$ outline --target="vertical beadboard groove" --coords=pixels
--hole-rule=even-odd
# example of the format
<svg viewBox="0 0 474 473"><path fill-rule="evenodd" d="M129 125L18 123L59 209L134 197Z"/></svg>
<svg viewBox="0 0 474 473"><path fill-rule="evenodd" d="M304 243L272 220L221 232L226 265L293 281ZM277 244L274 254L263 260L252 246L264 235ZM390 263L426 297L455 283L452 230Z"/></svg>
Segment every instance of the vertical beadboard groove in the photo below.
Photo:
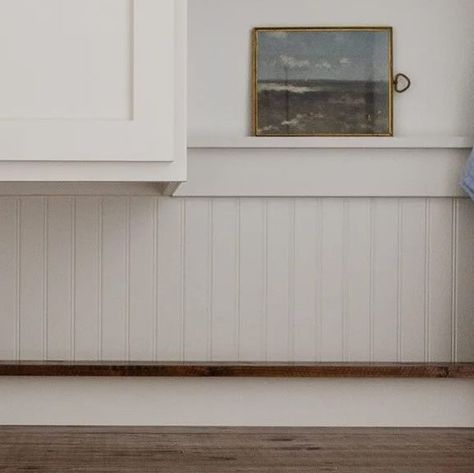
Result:
<svg viewBox="0 0 474 473"><path fill-rule="evenodd" d="M289 267L288 276L288 357L291 361L295 361L295 276L296 240L295 230L296 224L296 202L293 198L290 203L290 216L289 220L290 224L288 230L289 249L288 254L288 269Z"/></svg>
<svg viewBox="0 0 474 473"><path fill-rule="evenodd" d="M347 280L348 278L348 246L350 218L348 201L344 197L343 202L342 217L343 221L342 226L342 269L341 273L342 303L341 326L341 336L342 358L343 361L348 361L347 338L348 338L347 329L347 313L349 301L348 286Z"/></svg>
<svg viewBox="0 0 474 473"><path fill-rule="evenodd" d="M128 27L128 35L130 47L129 46L128 60L130 65L135 64L135 53L136 31L135 23L136 19L135 10L135 0L129 0L128 9L128 16L129 20ZM129 97L128 112L129 117L128 119L132 121L136 119L136 111L134 106L135 102L135 95L136 79L133 67L129 67L128 70Z"/></svg>
<svg viewBox="0 0 474 473"><path fill-rule="evenodd" d="M77 262L76 249L76 224L77 202L74 196L71 201L71 228L70 257L71 259L70 264L71 268L70 281L70 312L71 310L70 318L70 359L75 361L76 357L75 331L76 323L76 266Z"/></svg>
<svg viewBox="0 0 474 473"><path fill-rule="evenodd" d="M97 356L99 360L103 358L103 256L103 229L104 198L102 196L99 201L98 222L98 240L97 249L98 253L97 257L98 269L97 267L98 275L98 312L98 339L97 344L98 352Z"/></svg>
<svg viewBox="0 0 474 473"><path fill-rule="evenodd" d="M264 356L264 360L268 362L268 199L263 199L263 266L264 270L263 274L264 278L263 284L262 303L263 327L262 333L263 337L262 344Z"/></svg>
<svg viewBox="0 0 474 473"><path fill-rule="evenodd" d="M210 256L211 244L210 239L212 235L210 225L210 208L208 200L201 198L187 200L186 209L185 273L186 281L186 295L185 300L186 308L186 328L185 335L186 359L203 359L210 357L210 303L209 299L210 293Z"/></svg>
<svg viewBox="0 0 474 473"><path fill-rule="evenodd" d="M215 257L214 250L215 252L214 237L215 239L214 230L214 200L209 198L208 205L208 225L207 229L208 233L207 245L208 263L208 273L207 296L207 303L208 321L207 325L208 329L207 338L208 343L207 350L207 355L208 359L213 360L214 356L213 343L213 330L214 308L213 293L214 295L214 261Z"/></svg>
<svg viewBox="0 0 474 473"><path fill-rule="evenodd" d="M17 324L16 315L17 311L16 286L16 279L17 257L16 251L17 229L17 218L16 199L9 197L0 197L0 358L7 358L11 360L16 357L16 338Z"/></svg>
<svg viewBox="0 0 474 473"><path fill-rule="evenodd" d="M185 270L186 262L186 213L187 199L182 199L181 204L180 234L180 259L179 263L181 275L181 291L180 310L182 330L181 333L181 345L180 349L181 355L181 360L185 360L185 351L186 315L186 307L185 303L186 297L186 274Z"/></svg>
<svg viewBox="0 0 474 473"><path fill-rule="evenodd" d="M424 292L425 290L424 299L424 359L426 362L431 361L430 338L430 287L431 285L430 268L431 240L431 208L429 199L425 199L424 203L425 205L425 220L424 224L425 238L425 253L424 257L425 259Z"/></svg>
<svg viewBox="0 0 474 473"><path fill-rule="evenodd" d="M236 236L235 243L235 314L235 326L234 345L236 348L236 352L237 360L241 360L241 329L242 325L241 314L241 244L242 212L241 208L242 208L241 198L236 198L236 209L235 232Z"/></svg>
<svg viewBox="0 0 474 473"><path fill-rule="evenodd" d="M399 263L399 201L395 198L387 199L373 199L374 222L373 245L371 249L373 255L372 266L373 275L372 280L373 290L372 294L373 302L373 326L374 360L392 362L397 361L398 341L398 321L399 303L398 299L399 273L398 269Z"/></svg>
<svg viewBox="0 0 474 473"><path fill-rule="evenodd" d="M153 280L153 291L152 295L153 303L153 339L152 344L153 360L158 360L158 338L159 316L159 302L158 298L159 290L159 279L158 275L159 261L159 244L158 240L159 236L158 232L158 228L160 217L160 204L159 197L153 197L153 222L152 220L153 233L152 239L153 243L153 252L152 256L153 260L153 270L152 274Z"/></svg>
<svg viewBox="0 0 474 473"><path fill-rule="evenodd" d="M316 220L319 224L318 226L319 230L318 237L315 241L316 248L315 253L317 260L315 263L318 275L317 284L317 288L314 295L315 299L315 311L316 309L315 318L315 331L316 329L315 338L315 361L322 361L322 334L323 312L323 303L322 299L323 287L323 244L324 240L323 236L324 230L323 220L324 210L324 199L316 199Z"/></svg>
<svg viewBox="0 0 474 473"><path fill-rule="evenodd" d="M21 232L22 228L21 223L21 213L22 203L21 198L16 198L16 245L15 249L16 253L16 317L15 352L16 361L20 359L21 349L21 302L22 298L21 289Z"/></svg>
<svg viewBox="0 0 474 473"><path fill-rule="evenodd" d="M209 257L208 263L209 291L209 299L208 303L210 314L209 318L210 328L209 338L212 351L212 361L223 361L237 358L237 345L238 319L236 306L238 261L238 203L235 198L220 199L214 199L212 208L208 209L209 217L209 233L208 237Z"/></svg>
<svg viewBox="0 0 474 473"><path fill-rule="evenodd" d="M126 354L127 361L131 359L131 322L130 318L131 310L131 273L130 275L131 267L130 261L131 253L131 197L129 196L126 201L125 230L125 285L126 289L125 300L125 332Z"/></svg>
<svg viewBox="0 0 474 473"><path fill-rule="evenodd" d="M401 361L423 361L425 357L425 288L426 284L425 263L426 242L425 229L425 204L423 199L408 198L404 200L403 205L404 213L402 225L403 229L402 236L402 259L401 263L402 269L402 309L401 314L402 318L401 337L402 341L401 354Z"/></svg>
<svg viewBox="0 0 474 473"><path fill-rule="evenodd" d="M156 227L156 256L157 260L155 275L157 282L155 289L157 313L156 326L156 356L157 360L179 361L183 359L183 336L184 332L183 319L183 216L184 199L177 198L159 197L157 201Z"/></svg>
<svg viewBox="0 0 474 473"><path fill-rule="evenodd" d="M343 313L343 306L345 302L343 274L344 245L343 236L344 218L343 213L344 199L336 198L330 198L325 201L323 219L323 257L322 270L323 288L321 295L323 301L322 320L322 361L343 360Z"/></svg>
<svg viewBox="0 0 474 473"><path fill-rule="evenodd" d="M43 309L42 314L43 318L42 331L42 355L44 359L49 359L48 344L48 247L49 243L48 238L48 229L49 211L48 198L43 196L43 269Z"/></svg>
<svg viewBox="0 0 474 473"><path fill-rule="evenodd" d="M97 360L99 348L99 268L98 262L99 244L99 216L100 198L92 196L76 196L71 203L71 217L72 227L69 234L72 242L70 269L71 288L69 289L71 308L73 312L74 322L68 326L73 330L74 337L72 341L74 351L73 358L79 360ZM56 236L54 241L61 241L60 237ZM64 227L62 232L67 232ZM67 299L63 303L67 305Z"/></svg>
<svg viewBox="0 0 474 473"><path fill-rule="evenodd" d="M426 201L427 215L427 233L425 263L427 276L426 281L426 315L425 326L427 350L427 361L439 361L452 360L452 319L453 289L453 202L446 199L430 199Z"/></svg>
<svg viewBox="0 0 474 473"><path fill-rule="evenodd" d="M369 257L369 297L368 306L369 312L368 316L369 320L369 357L370 361L374 361L374 348L375 344L374 337L374 304L375 294L374 279L376 262L375 259L376 249L375 228L375 217L374 200L372 197L369 201L369 224L370 228L369 231L370 239L369 246L370 250Z"/></svg>
<svg viewBox="0 0 474 473"><path fill-rule="evenodd" d="M457 279L458 277L457 264L459 256L458 247L459 249L459 199L454 198L452 201L453 216L452 214L452 230L453 234L451 251L452 257L452 288L451 323L451 345L452 353L451 355L453 363L458 361L457 332L457 317L458 283Z"/></svg>
<svg viewBox="0 0 474 473"><path fill-rule="evenodd" d="M263 199L242 198L240 202L240 231L239 270L240 274L239 289L240 332L239 349L239 357L242 361L263 360L265 356L264 317L264 267L265 263L264 252L264 204Z"/></svg>
<svg viewBox="0 0 474 473"><path fill-rule="evenodd" d="M323 301L324 283L324 262L323 258L324 254L325 225L324 226L325 204L325 199L320 199L320 212L319 216L320 220L320 233L319 256L319 276L320 274L318 291L319 299L318 305L319 327L319 331L317 339L318 347L318 354L317 361L323 361L323 345L324 315L324 305Z"/></svg>
<svg viewBox="0 0 474 473"><path fill-rule="evenodd" d="M140 197L131 197L130 205L128 229L127 257L128 275L129 282L126 284L129 295L127 302L127 315L129 330L130 359L150 360L154 358L154 349L156 305L156 268L155 263L156 253L155 240L156 210L155 205L156 199L150 196Z"/></svg>
<svg viewBox="0 0 474 473"><path fill-rule="evenodd" d="M402 282L403 260L403 243L402 239L403 229L403 202L398 198L398 228L397 241L398 247L397 270L397 361L400 362L402 355L402 312L401 314L402 306Z"/></svg>

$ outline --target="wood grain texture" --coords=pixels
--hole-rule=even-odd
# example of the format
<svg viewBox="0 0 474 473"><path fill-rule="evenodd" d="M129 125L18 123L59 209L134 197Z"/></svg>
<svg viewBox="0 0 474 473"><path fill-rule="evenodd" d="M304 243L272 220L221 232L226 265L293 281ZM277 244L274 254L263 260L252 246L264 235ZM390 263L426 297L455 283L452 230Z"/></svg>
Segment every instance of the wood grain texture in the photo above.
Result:
<svg viewBox="0 0 474 473"><path fill-rule="evenodd" d="M394 378L474 378L474 363L326 363L245 363L197 362L193 363L177 362L167 363L147 362L10 362L2 361L0 365L0 376L78 376L185 377L277 377L300 378L348 377L367 378L389 377Z"/></svg>
<svg viewBox="0 0 474 473"><path fill-rule="evenodd" d="M184 472L228 473L239 472L268 473L306 473L318 471L345 473L472 473L474 469L474 429L308 428L147 428L1 427L0 432L0 470L11 473L30 472L59 472L130 473L159 471L167 473Z"/></svg>

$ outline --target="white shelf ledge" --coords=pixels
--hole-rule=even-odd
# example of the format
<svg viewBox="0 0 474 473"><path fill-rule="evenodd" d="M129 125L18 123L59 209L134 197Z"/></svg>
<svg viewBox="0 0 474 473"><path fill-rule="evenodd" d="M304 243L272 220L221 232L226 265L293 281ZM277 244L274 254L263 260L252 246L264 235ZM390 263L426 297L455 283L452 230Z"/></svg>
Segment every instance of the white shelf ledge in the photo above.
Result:
<svg viewBox="0 0 474 473"><path fill-rule="evenodd" d="M226 137L200 137L190 138L188 147L192 149L210 149L214 148L221 149L256 149L260 148L275 149L282 149L343 148L383 148L428 148L447 149L470 148L474 147L474 137L462 136L401 136L399 137L242 137L238 138Z"/></svg>

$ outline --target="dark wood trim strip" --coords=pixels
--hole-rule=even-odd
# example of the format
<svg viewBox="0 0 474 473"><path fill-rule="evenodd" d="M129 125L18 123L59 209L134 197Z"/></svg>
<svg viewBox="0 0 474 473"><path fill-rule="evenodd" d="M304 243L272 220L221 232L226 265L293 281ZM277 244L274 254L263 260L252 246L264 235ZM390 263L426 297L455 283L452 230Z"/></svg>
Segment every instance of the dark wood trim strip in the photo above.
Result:
<svg viewBox="0 0 474 473"><path fill-rule="evenodd" d="M294 378L382 378L474 378L474 363L229 363L206 363L118 362L30 362L26 361L18 362L12 362L2 361L0 365L0 376L74 376L127 377L271 377Z"/></svg>

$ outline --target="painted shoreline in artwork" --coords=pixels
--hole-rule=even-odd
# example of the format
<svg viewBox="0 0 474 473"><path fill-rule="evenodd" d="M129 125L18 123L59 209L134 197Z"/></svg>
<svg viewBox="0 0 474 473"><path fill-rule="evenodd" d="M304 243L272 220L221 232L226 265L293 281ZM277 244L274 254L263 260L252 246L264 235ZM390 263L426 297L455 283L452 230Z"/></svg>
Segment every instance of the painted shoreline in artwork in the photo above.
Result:
<svg viewBox="0 0 474 473"><path fill-rule="evenodd" d="M326 136L330 135L363 136L387 136L392 134L392 100L391 79L392 75L391 38L391 27L345 29L308 28L303 30L279 28L255 28L254 33L254 113L255 135L260 136Z"/></svg>
<svg viewBox="0 0 474 473"><path fill-rule="evenodd" d="M372 134L377 135L388 133L387 124L389 120L389 111L386 106L388 98L388 86L387 82L345 81L272 81L259 81L257 93L259 116L257 134L271 135L352 134Z"/></svg>

